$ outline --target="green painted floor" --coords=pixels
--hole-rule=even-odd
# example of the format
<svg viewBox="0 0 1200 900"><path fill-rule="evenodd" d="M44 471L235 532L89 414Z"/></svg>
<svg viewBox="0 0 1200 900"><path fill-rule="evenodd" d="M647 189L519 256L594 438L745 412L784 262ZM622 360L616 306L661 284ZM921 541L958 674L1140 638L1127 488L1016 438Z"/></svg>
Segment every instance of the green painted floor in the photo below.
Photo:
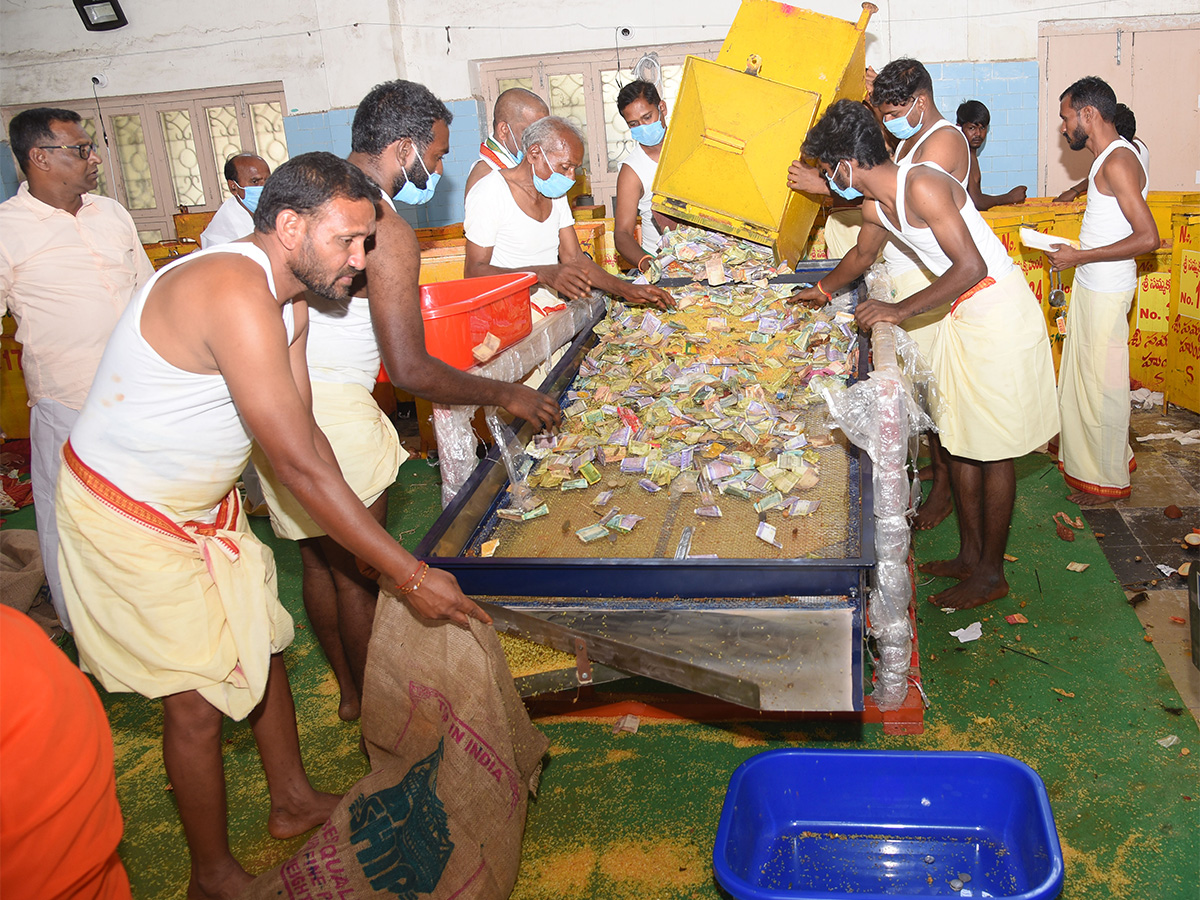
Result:
<svg viewBox="0 0 1200 900"><path fill-rule="evenodd" d="M1200 735L1089 529L1072 544L1057 539L1050 518L1059 508L1077 514L1044 455L1018 460L1018 497L1009 552L1019 559L1007 566L1012 594L986 608L947 615L923 601L937 582L921 587L919 629L924 685L932 703L922 736L885 736L880 727L791 723L663 724L644 719L637 733L613 737L609 721L559 720L542 723L552 743L539 798L531 804L516 899L723 897L713 880L710 853L727 780L738 763L768 748L790 746L996 751L1020 758L1039 771L1050 793L1066 861L1065 899L1197 900L1200 872ZM126 830L121 849L138 900L184 897L188 855L161 762L159 704L132 695L107 695ZM357 728L336 719L337 690L304 620L299 591L299 561L294 546L273 540L263 519L255 530L276 549L282 597L300 626L288 656L307 768L319 789L345 790L367 769L357 747ZM228 725L226 761L234 851L250 871L265 869L294 852L304 839L278 843L266 835L265 788L249 729L244 723ZM406 464L392 493L390 528L411 549L438 512L437 472L418 459ZM919 561L951 555L957 542L953 517L916 543ZM948 632L980 619L983 639L961 646ZM1013 644L1054 666L1002 651L1001 642ZM1009 626L1002 617L1019 610L1030 619L1027 625ZM864 768L861 783L846 788L870 793L872 772ZM1181 743L1164 750L1155 740L1175 733ZM1090 565L1082 574L1065 570L1072 560ZM28 510L8 520L17 528Z"/></svg>

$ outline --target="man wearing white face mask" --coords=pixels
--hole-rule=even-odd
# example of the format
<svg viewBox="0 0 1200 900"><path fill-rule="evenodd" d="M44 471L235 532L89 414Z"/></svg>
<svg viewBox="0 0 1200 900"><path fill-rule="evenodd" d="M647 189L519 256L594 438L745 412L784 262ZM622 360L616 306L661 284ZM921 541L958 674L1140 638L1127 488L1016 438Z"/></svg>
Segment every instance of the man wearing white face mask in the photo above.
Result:
<svg viewBox="0 0 1200 900"><path fill-rule="evenodd" d="M656 257L661 231L674 224L651 209L652 186L666 134L666 106L654 84L639 79L624 86L617 96L617 111L626 121L635 145L620 167L617 183L614 238L618 252L644 272L650 260ZM634 231L639 223L641 227L640 243Z"/></svg>
<svg viewBox="0 0 1200 900"><path fill-rule="evenodd" d="M593 288L618 296L631 303L667 307L673 305L669 293L650 285L635 285L611 275L584 254L580 248L566 194L574 182L575 171L582 161L584 140L575 126L561 117L547 116L527 128L522 138L524 157L519 166L494 172L481 179L467 198L464 224L467 241L465 275L471 277L517 272L535 272L542 287L534 298L535 319L563 307L559 297L578 299L587 296Z"/></svg>
<svg viewBox="0 0 1200 900"><path fill-rule="evenodd" d="M396 212L395 203L423 204L433 196L441 176L443 156L449 151L450 110L423 85L401 79L376 86L359 105L352 124L352 152L347 159L380 186L373 248L368 244L365 273L356 280L350 301L338 303L309 295L309 329L307 355L315 420L329 441L345 479L380 524L386 522L387 492L406 456L393 426L370 396L382 363L393 386L437 403L499 406L542 427L557 424L560 414L556 402L527 387L468 375L428 355L419 303L420 250L413 228ZM303 567L303 596L309 619L340 686L339 716L347 720L357 717L378 585L361 572L353 556L319 528L273 474L257 447L255 453L276 535L299 541Z"/></svg>
<svg viewBox="0 0 1200 900"><path fill-rule="evenodd" d="M480 157L468 174L464 195L469 194L474 185L492 171L511 168L519 164L525 156L520 144L524 131L532 123L548 115L549 110L545 102L531 91L521 88L512 88L501 93L497 99L493 113L492 132L480 146Z"/></svg>
<svg viewBox="0 0 1200 900"><path fill-rule="evenodd" d="M270 174L270 168L265 160L255 154L243 153L231 157L225 162L224 173L231 196L223 203L200 236L200 241L202 249L236 240L252 233L254 229L252 216L265 183Z"/></svg>

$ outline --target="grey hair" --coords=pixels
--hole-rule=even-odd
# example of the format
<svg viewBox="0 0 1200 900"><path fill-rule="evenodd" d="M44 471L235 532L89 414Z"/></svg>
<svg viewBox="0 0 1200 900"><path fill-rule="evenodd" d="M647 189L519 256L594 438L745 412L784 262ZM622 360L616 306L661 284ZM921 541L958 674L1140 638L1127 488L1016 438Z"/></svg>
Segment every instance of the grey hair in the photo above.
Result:
<svg viewBox="0 0 1200 900"><path fill-rule="evenodd" d="M544 149L555 149L566 141L567 134L572 135L584 145L584 137L579 128L565 118L551 115L544 117L529 125L523 133L521 142L523 151L527 154L534 144L541 145Z"/></svg>

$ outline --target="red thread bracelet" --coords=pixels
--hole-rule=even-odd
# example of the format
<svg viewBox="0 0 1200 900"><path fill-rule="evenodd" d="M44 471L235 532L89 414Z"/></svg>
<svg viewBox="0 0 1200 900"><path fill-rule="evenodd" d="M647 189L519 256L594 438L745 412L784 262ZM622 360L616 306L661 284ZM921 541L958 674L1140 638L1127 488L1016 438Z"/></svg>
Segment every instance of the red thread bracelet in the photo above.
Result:
<svg viewBox="0 0 1200 900"><path fill-rule="evenodd" d="M411 593L417 589L424 577L423 570L428 571L428 566L424 561L420 561L412 574L402 583L396 585L396 588L403 594L407 594ZM404 587L411 582L419 575L422 577L410 588Z"/></svg>
<svg viewBox="0 0 1200 900"><path fill-rule="evenodd" d="M825 296L828 300L832 300L832 295L822 287L820 279L815 285L819 292Z"/></svg>

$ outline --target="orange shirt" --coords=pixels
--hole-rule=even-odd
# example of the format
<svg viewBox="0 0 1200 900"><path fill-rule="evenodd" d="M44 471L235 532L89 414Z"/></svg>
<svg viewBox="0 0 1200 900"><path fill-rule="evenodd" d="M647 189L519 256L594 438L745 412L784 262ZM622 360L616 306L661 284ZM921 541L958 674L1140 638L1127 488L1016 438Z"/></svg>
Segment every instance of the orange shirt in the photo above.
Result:
<svg viewBox="0 0 1200 900"><path fill-rule="evenodd" d="M116 200L88 193L82 195L82 206L74 216L30 195L27 182L22 182L16 196L0 204L0 313L11 312L19 323L15 338L23 345L22 364L31 406L45 397L77 410L81 408L114 325L136 290L155 274L129 214Z"/></svg>
<svg viewBox="0 0 1200 900"><path fill-rule="evenodd" d="M6 900L132 900L128 877L116 852L124 824L116 796L111 732L100 699L89 681L27 616L0 605L0 895Z"/></svg>

